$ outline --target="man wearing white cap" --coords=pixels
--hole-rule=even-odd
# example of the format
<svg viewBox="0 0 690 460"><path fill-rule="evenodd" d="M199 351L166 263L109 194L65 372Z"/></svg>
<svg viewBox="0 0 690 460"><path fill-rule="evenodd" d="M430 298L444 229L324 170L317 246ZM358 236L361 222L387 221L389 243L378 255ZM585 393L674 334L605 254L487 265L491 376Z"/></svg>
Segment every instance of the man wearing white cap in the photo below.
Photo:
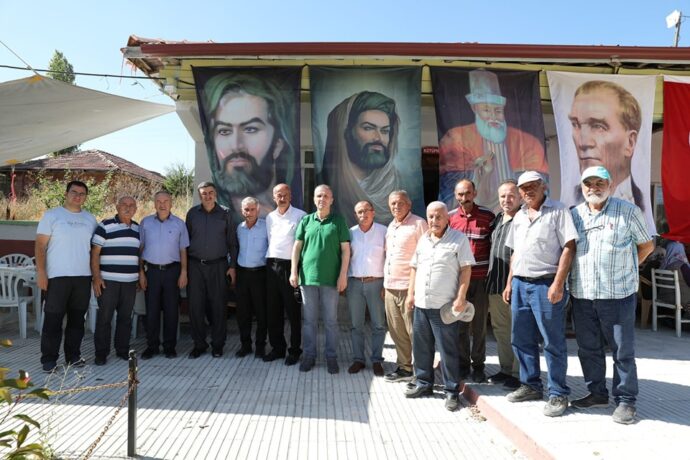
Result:
<svg viewBox="0 0 690 460"><path fill-rule="evenodd" d="M635 404L638 388L634 349L634 328L636 301L639 280L638 266L655 248L648 231L641 210L633 204L619 198L611 197L612 181L608 170L601 166L594 166L586 169L581 176L581 187L585 202L570 210L578 233L577 248L570 279L578 354L587 386L590 393L584 397L572 401L571 405L577 408L608 407L608 394L605 377L606 369L604 340L611 349L614 363L612 393L617 407L613 414L614 422L625 424L633 423L635 418Z"/></svg>
<svg viewBox="0 0 690 460"><path fill-rule="evenodd" d="M404 391L407 398L414 398L432 394L434 382L434 353L437 348L440 353L446 399L445 406L448 411L457 410L460 379L459 322L447 323L441 318L441 310L444 305L451 303L454 311L462 314L467 307L466 296L470 281L471 267L475 262L467 237L462 233L450 227L447 207L443 202L435 201L428 205L427 210L428 232L420 238L410 264L411 271L406 303L409 310L414 312L412 344L416 379L416 385Z"/></svg>
<svg viewBox="0 0 690 460"><path fill-rule="evenodd" d="M506 396L510 402L518 402L542 399L543 386L540 377L539 352L539 340L543 339L544 353L548 370L548 390L549 398L543 413L548 416L559 416L567 409L570 390L566 383L567 363L567 353L564 317L568 294L565 288L565 282L575 251L575 241L578 236L569 211L563 204L546 196L546 186L540 174L534 171L527 171L520 176L517 184L524 204L514 217L512 226L506 240L506 245L514 250L506 288L503 293L504 302L511 304L512 324L512 345L520 364L520 387Z"/></svg>
<svg viewBox="0 0 690 460"><path fill-rule="evenodd" d="M440 158L441 190L441 200L450 206L454 204L453 187L459 179L470 179L477 185L476 203L493 210L498 208L497 189L503 181L513 178L520 172L532 169L548 175L548 169L543 142L528 133L507 125L505 114L506 97L501 94L498 77L495 73L482 69L477 69L469 72L469 82L470 92L465 96L475 115L475 123L449 129L439 143Z"/></svg>

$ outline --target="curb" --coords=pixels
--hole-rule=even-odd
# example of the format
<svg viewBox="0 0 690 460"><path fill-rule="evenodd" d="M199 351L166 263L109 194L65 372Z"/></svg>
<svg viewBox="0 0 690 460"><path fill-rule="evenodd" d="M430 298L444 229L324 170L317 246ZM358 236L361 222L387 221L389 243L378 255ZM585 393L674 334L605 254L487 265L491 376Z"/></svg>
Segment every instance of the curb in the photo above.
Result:
<svg viewBox="0 0 690 460"><path fill-rule="evenodd" d="M521 453L531 459L548 460L556 460L555 456L545 448L538 444L536 440L530 436L518 426L496 409L479 393L469 386L463 383L461 393L466 400L477 407L489 422L494 426L512 442L514 443Z"/></svg>

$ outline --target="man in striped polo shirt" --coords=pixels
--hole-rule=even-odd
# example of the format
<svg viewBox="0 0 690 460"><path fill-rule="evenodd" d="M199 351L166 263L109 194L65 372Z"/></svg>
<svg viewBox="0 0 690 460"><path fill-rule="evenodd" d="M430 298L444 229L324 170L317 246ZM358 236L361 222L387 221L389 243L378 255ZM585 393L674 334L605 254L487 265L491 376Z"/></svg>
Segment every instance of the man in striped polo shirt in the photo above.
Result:
<svg viewBox="0 0 690 460"><path fill-rule="evenodd" d="M467 179L462 179L455 185L455 196L459 205L450 218L450 227L464 233L469 240L471 250L477 263L472 267L471 279L467 293L467 300L475 305L475 315L470 324L462 322L460 326L460 376L463 381L470 375L470 365L472 368L471 377L474 383L481 383L486 381L484 366L486 355L486 327L488 308L488 299L485 289L485 281L488 272L491 244L491 224L496 216L488 209L477 205L474 201L477 195L475 184ZM470 327L472 332L472 344L470 349Z"/></svg>
<svg viewBox="0 0 690 460"><path fill-rule="evenodd" d="M139 224L132 219L137 210L136 201L130 195L119 198L116 206L117 214L114 218L102 220L92 238L91 265L93 290L99 305L96 321L96 328L94 336L95 354L95 365L105 365L110 351L112 313L117 312L114 345L117 357L127 360L131 333L132 310L134 304L139 276Z"/></svg>

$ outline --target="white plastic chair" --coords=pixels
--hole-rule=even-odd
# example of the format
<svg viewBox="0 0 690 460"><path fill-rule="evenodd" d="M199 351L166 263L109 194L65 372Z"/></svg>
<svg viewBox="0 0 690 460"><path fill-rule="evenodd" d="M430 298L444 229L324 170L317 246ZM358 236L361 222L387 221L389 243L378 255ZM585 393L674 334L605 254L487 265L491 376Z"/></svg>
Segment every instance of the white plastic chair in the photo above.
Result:
<svg viewBox="0 0 690 460"><path fill-rule="evenodd" d="M690 323L690 319L682 319L682 313L681 292L679 282L678 270L668 270L652 269L652 286L653 290L652 309L652 330L657 331L657 318L675 318L676 336L681 337L682 323ZM672 309L674 313L666 314L658 314L658 308Z"/></svg>
<svg viewBox="0 0 690 460"><path fill-rule="evenodd" d="M15 307L18 309L20 336L24 340L27 335L26 327L27 321L27 303L33 303L33 297L29 296L19 296L19 283L23 280L14 269L4 269L0 268L0 307Z"/></svg>
<svg viewBox="0 0 690 460"><path fill-rule="evenodd" d="M13 253L0 257L0 266L15 267L30 266L34 266L35 264L31 257L27 255L18 253Z"/></svg>

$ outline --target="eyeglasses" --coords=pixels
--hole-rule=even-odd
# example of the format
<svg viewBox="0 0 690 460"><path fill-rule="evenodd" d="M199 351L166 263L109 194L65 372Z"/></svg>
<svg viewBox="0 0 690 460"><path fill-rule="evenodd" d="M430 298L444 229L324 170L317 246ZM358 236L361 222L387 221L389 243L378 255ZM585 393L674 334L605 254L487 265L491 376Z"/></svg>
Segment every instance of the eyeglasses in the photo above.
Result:
<svg viewBox="0 0 690 460"><path fill-rule="evenodd" d="M79 192L72 190L70 190L69 193L70 194L73 196L82 198L87 196L87 193L85 192Z"/></svg>
<svg viewBox="0 0 690 460"><path fill-rule="evenodd" d="M294 289L293 295L295 300L298 304L302 304L302 298L301 291L299 287L295 288Z"/></svg>
<svg viewBox="0 0 690 460"><path fill-rule="evenodd" d="M595 226L587 228L584 229L585 233L589 233L591 231L596 231L601 230L605 227L602 223L602 225Z"/></svg>

